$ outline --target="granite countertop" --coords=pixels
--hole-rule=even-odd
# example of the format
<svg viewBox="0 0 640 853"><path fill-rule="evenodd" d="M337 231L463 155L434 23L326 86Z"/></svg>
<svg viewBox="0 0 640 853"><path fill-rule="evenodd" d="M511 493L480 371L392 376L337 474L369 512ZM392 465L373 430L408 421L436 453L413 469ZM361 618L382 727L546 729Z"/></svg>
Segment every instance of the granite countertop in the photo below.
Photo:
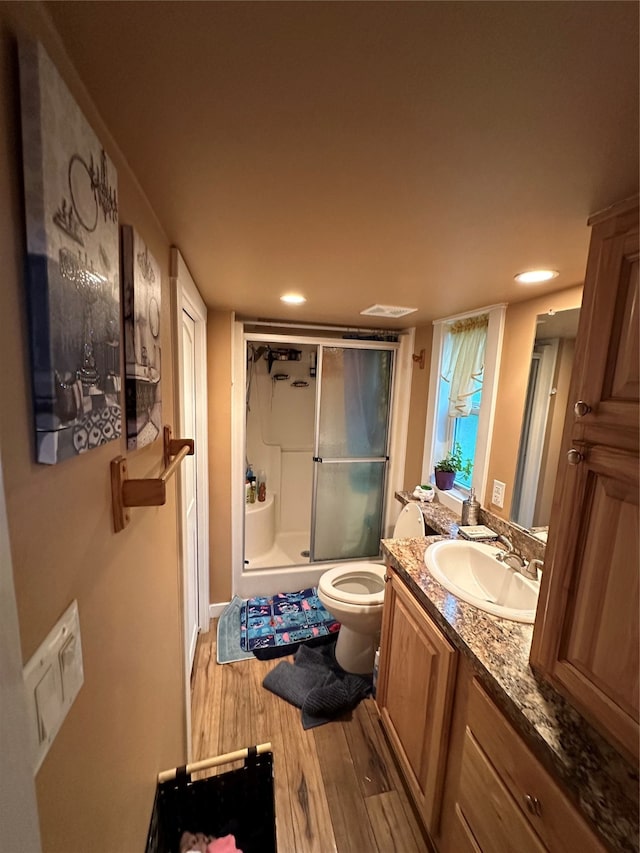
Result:
<svg viewBox="0 0 640 853"><path fill-rule="evenodd" d="M424 553L427 546L446 537L457 538L456 515L439 504L422 504L427 524L442 534L424 538L382 541L384 556L453 645L469 660L476 675L539 759L555 777L560 779L568 793L596 828L612 850L639 853L638 806L638 773L551 686L535 675L529 663L533 626L495 617L466 603L444 589L431 575L424 563ZM395 495L403 503L412 498L406 492Z"/></svg>
<svg viewBox="0 0 640 853"><path fill-rule="evenodd" d="M505 535L511 540L515 551L530 559L534 558L544 560L545 544L539 537L521 527L513 524L481 507L479 513L479 523L487 526L500 535ZM419 504L425 518L426 527L442 535L454 538L458 536L458 529L460 522L458 515L435 500L427 503L414 498L411 492L399 491L394 494L396 499L404 504L411 502Z"/></svg>

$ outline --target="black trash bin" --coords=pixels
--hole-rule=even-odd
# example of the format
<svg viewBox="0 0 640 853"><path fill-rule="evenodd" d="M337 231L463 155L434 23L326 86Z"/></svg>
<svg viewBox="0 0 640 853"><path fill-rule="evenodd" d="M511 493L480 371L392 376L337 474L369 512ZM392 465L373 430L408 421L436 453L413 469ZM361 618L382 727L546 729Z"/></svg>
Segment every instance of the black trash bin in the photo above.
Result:
<svg viewBox="0 0 640 853"><path fill-rule="evenodd" d="M271 751L258 752L259 748L249 747L242 767L209 778L192 781L190 771L195 773L194 765L176 769L174 779L158 782L145 853L178 853L182 832L202 833L216 837L232 834L236 840L236 846L244 853L277 853L273 777L273 759ZM210 760L210 766L218 765L230 759L226 756ZM196 769L201 770L206 762L199 762Z"/></svg>

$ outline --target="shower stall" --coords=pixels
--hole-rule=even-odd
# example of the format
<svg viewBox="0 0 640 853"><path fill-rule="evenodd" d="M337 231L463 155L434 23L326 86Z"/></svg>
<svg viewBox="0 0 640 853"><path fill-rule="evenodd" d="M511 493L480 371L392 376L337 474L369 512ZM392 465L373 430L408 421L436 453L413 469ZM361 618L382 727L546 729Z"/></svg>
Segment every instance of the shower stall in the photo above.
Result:
<svg viewBox="0 0 640 853"><path fill-rule="evenodd" d="M317 339L272 335L244 334L245 392L244 465L267 483L260 500L244 503L244 575L267 576L272 569L284 570L343 560L374 559L380 554L379 543L383 536L391 438L391 416L398 343L342 338Z"/></svg>

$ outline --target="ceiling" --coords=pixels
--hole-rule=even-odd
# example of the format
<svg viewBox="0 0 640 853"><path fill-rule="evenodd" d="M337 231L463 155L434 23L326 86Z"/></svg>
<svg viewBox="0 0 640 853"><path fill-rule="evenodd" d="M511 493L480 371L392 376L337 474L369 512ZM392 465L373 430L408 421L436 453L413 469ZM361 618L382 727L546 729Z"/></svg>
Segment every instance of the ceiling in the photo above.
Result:
<svg viewBox="0 0 640 853"><path fill-rule="evenodd" d="M399 328L498 302L512 302L582 283L589 237L588 215L638 191L638 4L634 2L49 2L48 8L83 81L154 208L171 243L179 247L207 305L247 316L289 321ZM551 284L524 287L513 282L514 273L539 266L555 268L561 273ZM370 320L358 312L375 303L419 309L402 320ZM303 307L283 306L278 297L291 289L308 297Z"/></svg>

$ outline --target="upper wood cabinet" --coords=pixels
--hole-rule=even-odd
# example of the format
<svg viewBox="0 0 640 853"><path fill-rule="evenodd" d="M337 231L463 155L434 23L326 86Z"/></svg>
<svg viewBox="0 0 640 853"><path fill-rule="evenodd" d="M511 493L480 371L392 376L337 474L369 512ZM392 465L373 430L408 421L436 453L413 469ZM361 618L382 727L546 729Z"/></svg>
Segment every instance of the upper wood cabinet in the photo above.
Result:
<svg viewBox="0 0 640 853"><path fill-rule="evenodd" d="M437 830L447 749L447 741L455 679L457 653L391 569L386 569L390 577L385 594L379 678L376 699L383 724L397 756L414 799L429 833L433 836Z"/></svg>
<svg viewBox="0 0 640 853"><path fill-rule="evenodd" d="M564 454L559 465L544 571L530 660L615 746L634 759L638 758L639 726L639 518L638 513L639 469L638 446L640 396L638 198L621 203L589 220L593 227L569 403L563 437Z"/></svg>

